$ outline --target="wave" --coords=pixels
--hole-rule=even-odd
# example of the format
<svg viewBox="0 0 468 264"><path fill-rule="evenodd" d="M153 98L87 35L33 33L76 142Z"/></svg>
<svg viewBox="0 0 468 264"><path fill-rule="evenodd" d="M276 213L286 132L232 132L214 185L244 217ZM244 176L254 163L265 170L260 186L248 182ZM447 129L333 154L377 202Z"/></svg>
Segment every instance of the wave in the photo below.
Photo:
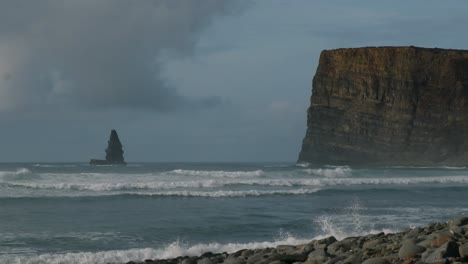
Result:
<svg viewBox="0 0 468 264"><path fill-rule="evenodd" d="M360 178L332 177L316 179L297 179L293 178L277 179L213 179L186 181L162 181L140 182L92 182L88 183L74 182L52 182L32 181L17 181L22 178L28 180L34 180L41 179L40 176L32 174L26 171L15 172L9 177L4 177L8 181L0 181L0 186L15 188L41 189L60 190L90 191L97 192L127 191L136 190L149 190L193 189L202 188L208 189L235 186L255 186L278 187L322 187L339 186L362 185L403 185L426 184L468 184L468 176L421 177L404 178L400 177L392 178Z"/></svg>
<svg viewBox="0 0 468 264"><path fill-rule="evenodd" d="M36 189L76 190L81 191L114 191L137 190L163 190L183 188L217 188L235 185L248 185L271 186L278 186L289 187L305 185L306 186L315 186L321 184L308 184L299 180L279 180L240 180L234 181L212 180L186 181L160 182L118 183L47 183L25 182L6 182L0 183L0 186L17 187Z"/></svg>
<svg viewBox="0 0 468 264"><path fill-rule="evenodd" d="M50 168L54 168L71 167L77 167L77 165L73 164L35 164L32 166L37 167Z"/></svg>
<svg viewBox="0 0 468 264"><path fill-rule="evenodd" d="M244 197L276 195L302 195L316 193L322 189L317 188L313 189L305 188L300 188L298 189L291 189L259 190L223 190L203 191L187 190L165 191L153 191L125 190L113 192L40 192L34 193L28 192L22 195L21 193L16 193L3 197L0 194L0 198L18 198L22 197L24 198L28 197L32 198L37 197L73 197L114 196L127 195L142 196L167 197L171 196L178 197L200 197L211 198L234 197ZM1 186L5 184L0 184Z"/></svg>
<svg viewBox="0 0 468 264"><path fill-rule="evenodd" d="M376 222L363 214L368 210L363 204L359 198L355 197L350 202L348 206L341 210L341 212L336 212L333 214L322 215L316 218L314 222L318 225L320 235L316 238L323 238L333 236L339 240L341 240L347 237L355 237L367 234L378 233L382 232L387 233L394 233L399 230L387 228L376 229L374 225Z"/></svg>
<svg viewBox="0 0 468 264"><path fill-rule="evenodd" d="M323 216L317 218L315 222L319 232L318 235L308 237L298 237L286 232L281 232L277 238L270 241L256 241L245 243L200 243L191 245L179 240L165 245L160 248L148 248L91 252L69 253L58 254L24 255L10 255L8 254L0 255L0 263L44 264L51 264L68 263L72 264L105 263L125 263L131 261L142 261L146 259L163 259L174 258L180 256L199 256L206 252L220 253L223 252L232 253L244 249L252 249L272 247L276 247L280 245L296 245L309 243L312 240L326 237L333 236L340 240L346 237L366 235L366 234L383 232L392 234L394 230L386 228L380 229L374 229L373 224L365 220L363 213L366 209L359 200L354 199L351 203L343 212L335 215Z"/></svg>
<svg viewBox="0 0 468 264"><path fill-rule="evenodd" d="M268 168L287 168L292 166L290 165L282 164L279 164L275 165L266 165L263 167Z"/></svg>
<svg viewBox="0 0 468 264"><path fill-rule="evenodd" d="M327 177L331 178L342 177L348 177L352 176L352 169L348 167L334 167L336 168L316 169L305 169L301 171L314 175Z"/></svg>
<svg viewBox="0 0 468 264"><path fill-rule="evenodd" d="M30 179L32 175L33 175L31 171L26 168L19 168L15 171L0 171L0 178L2 178L4 180L15 180Z"/></svg>
<svg viewBox="0 0 468 264"><path fill-rule="evenodd" d="M225 197L241 197L256 196L279 195L302 195L315 193L321 190L319 189L302 189L286 190L256 190L234 191L229 190L211 191L173 191L165 192L143 193L129 193L134 195L153 196L173 196L196 197L218 198Z"/></svg>
<svg viewBox="0 0 468 264"><path fill-rule="evenodd" d="M247 171L216 171L194 170L189 170L177 169L169 172L169 173L187 176L199 176L212 177L229 178L250 177L259 177L264 175L265 174L263 170Z"/></svg>
<svg viewBox="0 0 468 264"><path fill-rule="evenodd" d="M302 239L291 236L287 236L273 241L242 243L228 243L224 244L220 243L203 243L190 246L182 241L176 241L159 249L147 248L140 249L118 250L95 252L65 253L66 254L49 254L18 256L4 255L0 255L0 263L42 264L60 264L64 263L71 264L84 264L125 263L131 261L142 261L146 259L161 259L174 258L180 256L198 256L206 252L213 252L218 253L225 252L232 253L242 249L250 249L272 247L285 244L301 244L309 242L309 239Z"/></svg>
<svg viewBox="0 0 468 264"><path fill-rule="evenodd" d="M457 170L462 170L467 169L467 167L461 166L389 166L386 168L403 169L440 169Z"/></svg>

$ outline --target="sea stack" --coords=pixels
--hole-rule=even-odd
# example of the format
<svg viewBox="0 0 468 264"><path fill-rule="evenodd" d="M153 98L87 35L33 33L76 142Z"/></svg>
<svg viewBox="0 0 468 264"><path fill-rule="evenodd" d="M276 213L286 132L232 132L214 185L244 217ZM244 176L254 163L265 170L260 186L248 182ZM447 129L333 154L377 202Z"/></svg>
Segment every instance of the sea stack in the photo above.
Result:
<svg viewBox="0 0 468 264"><path fill-rule="evenodd" d="M320 61L313 82L313 87L307 121L307 130L299 157L299 162L307 162L319 165L370 165L459 166L468 166L468 51L431 48L411 47L374 47L328 50L323 51L320 56Z"/></svg>
<svg viewBox="0 0 468 264"><path fill-rule="evenodd" d="M116 130L112 130L108 142L108 146L105 151L106 155L105 160L92 159L90 162L91 165L126 165L126 162L124 161L122 145L119 138L117 133Z"/></svg>

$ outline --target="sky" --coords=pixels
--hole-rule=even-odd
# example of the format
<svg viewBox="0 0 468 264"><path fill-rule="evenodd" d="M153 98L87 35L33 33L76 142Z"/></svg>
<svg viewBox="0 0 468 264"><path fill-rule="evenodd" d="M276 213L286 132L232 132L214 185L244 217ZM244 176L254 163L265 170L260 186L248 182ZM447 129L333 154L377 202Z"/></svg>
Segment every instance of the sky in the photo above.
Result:
<svg viewBox="0 0 468 264"><path fill-rule="evenodd" d="M85 162L92 158L103 158L111 128L118 130L127 161L160 162L296 162L306 128L306 113L312 91L311 84L321 51L327 49L369 46L412 46L467 49L468 1L441 1L423 0L403 1L269 0L198 0L141 0L137 1L115 0L45 0L39 1L5 0L0 2L0 162Z"/></svg>

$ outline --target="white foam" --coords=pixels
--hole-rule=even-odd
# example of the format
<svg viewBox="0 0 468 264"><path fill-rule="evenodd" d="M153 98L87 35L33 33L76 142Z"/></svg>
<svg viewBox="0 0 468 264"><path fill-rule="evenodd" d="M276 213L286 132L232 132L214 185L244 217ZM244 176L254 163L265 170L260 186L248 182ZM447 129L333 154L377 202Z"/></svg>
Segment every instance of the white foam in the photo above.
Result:
<svg viewBox="0 0 468 264"><path fill-rule="evenodd" d="M91 191L97 194L102 191L104 196L108 192L143 191L152 191L182 189L187 193L193 193L197 189L204 189L227 188L237 185L253 186L247 192L254 193L264 193L264 190L259 190L254 186L275 187L293 187L318 188L338 186L363 185L403 185L426 184L468 184L468 176L415 177L363 178L342 177L332 176L321 178L309 178L305 179L289 178L274 179L260 178L231 178L209 179L192 180L186 181L181 180L175 181L162 180L154 181L151 176L143 177L140 179L129 177L122 178L102 177L95 175L80 175L87 178L60 177L56 178L49 175L40 174L36 175L25 169L3 175L3 181L0 181L1 185L13 188L18 188L60 190ZM281 190L288 194L296 194L288 190ZM227 193L231 190L218 191Z"/></svg>
<svg viewBox="0 0 468 264"><path fill-rule="evenodd" d="M325 179L321 182L325 185L388 185L401 185L424 184L448 184L461 183L465 184L468 183L468 176L442 176L438 177L434 176L432 177L408 177L404 178L400 177L388 178L343 178L329 179Z"/></svg>
<svg viewBox="0 0 468 264"><path fill-rule="evenodd" d="M349 205L341 213L322 215L315 219L315 223L317 223L320 228L318 239L333 236L337 239L341 240L347 237L353 237L383 232L386 233L395 233L395 230L387 228L379 229L375 229L374 224L376 222L361 214L367 210L359 199L355 197L351 201Z"/></svg>
<svg viewBox="0 0 468 264"><path fill-rule="evenodd" d="M98 264L111 263L123 263L131 261L142 261L146 259L161 259L174 258L180 256L198 256L206 252L211 252L218 253L225 252L232 253L242 249L254 249L259 248L274 247L285 244L301 244L309 242L309 239L301 239L291 236L287 236L273 241L242 243L216 243L198 244L190 246L182 242L177 241L166 246L160 249L145 248L141 249L117 250L96 252L88 252L57 254L50 254L34 255L18 256L0 255L0 263L35 264L89 264L94 263Z"/></svg>
<svg viewBox="0 0 468 264"><path fill-rule="evenodd" d="M457 170L462 170L467 169L467 167L461 166L388 166L387 168L407 169L440 169Z"/></svg>
<svg viewBox="0 0 468 264"><path fill-rule="evenodd" d="M314 193L321 189L294 189L292 190L257 190L235 191L228 190L210 191L173 191L163 192L141 193L128 193L130 194L148 196L172 196L195 197L219 198L224 197L241 197L254 196L277 195L300 195Z"/></svg>
<svg viewBox="0 0 468 264"><path fill-rule="evenodd" d="M27 178L32 175L32 172L26 168L19 168L15 171L0 171L0 177L4 180L16 180L23 179Z"/></svg>
<svg viewBox="0 0 468 264"><path fill-rule="evenodd" d="M303 171L309 174L333 178L342 177L348 177L352 176L352 172L351 168L347 167L334 167L336 168L316 169L304 169Z"/></svg>
<svg viewBox="0 0 468 264"><path fill-rule="evenodd" d="M32 166L36 167L53 168L70 167L77 167L77 165L71 164L35 164Z"/></svg>
<svg viewBox="0 0 468 264"><path fill-rule="evenodd" d="M96 183L64 182L60 183L38 182L8 182L3 184L12 187L20 187L36 189L78 190L87 191L110 191L133 190L165 190L183 188L188 188L192 189L197 188L217 188L235 185L248 185L271 186L293 187L296 186L317 186L321 185L319 181L315 179L289 179L274 179L270 180L264 179L257 179L253 180L207 180L185 181L180 181L136 182L113 182Z"/></svg>
<svg viewBox="0 0 468 264"><path fill-rule="evenodd" d="M257 177L265 175L263 170L247 171L216 171L194 170L189 170L177 169L172 171L169 173L188 176L197 176L214 177L218 177L222 178L226 177L228 178L249 177Z"/></svg>
<svg viewBox="0 0 468 264"><path fill-rule="evenodd" d="M299 167L308 167L311 165L308 163L297 163L296 166Z"/></svg>
<svg viewBox="0 0 468 264"><path fill-rule="evenodd" d="M56 183L18 182L12 182L6 183L8 186L38 189L46 189L69 190L92 191L109 191L132 190L158 190L182 188L209 188L222 186L224 184L209 180L208 181L164 182L150 182L130 183L126 182L116 183Z"/></svg>

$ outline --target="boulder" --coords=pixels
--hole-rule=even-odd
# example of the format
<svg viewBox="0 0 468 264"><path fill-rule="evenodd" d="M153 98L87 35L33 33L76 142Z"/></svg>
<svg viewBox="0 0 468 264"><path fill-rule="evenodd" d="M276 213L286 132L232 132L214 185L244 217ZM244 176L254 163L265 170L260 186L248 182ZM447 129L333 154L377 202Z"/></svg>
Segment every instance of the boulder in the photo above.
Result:
<svg viewBox="0 0 468 264"><path fill-rule="evenodd" d="M403 241L401 246L398 252L398 257L401 259L405 259L414 257L426 251L426 248L423 247L416 244L416 241L412 239L408 239Z"/></svg>
<svg viewBox="0 0 468 264"><path fill-rule="evenodd" d="M421 257L421 260L425 263L433 264L437 264L441 263L442 264L447 262L447 258L454 257L458 257L459 255L459 251L457 243L453 242L454 241L449 241L440 247L436 249L430 249L423 253Z"/></svg>
<svg viewBox="0 0 468 264"><path fill-rule="evenodd" d="M378 257L374 258L372 258L368 259L361 263L364 264L391 264L391 262L384 258Z"/></svg>

